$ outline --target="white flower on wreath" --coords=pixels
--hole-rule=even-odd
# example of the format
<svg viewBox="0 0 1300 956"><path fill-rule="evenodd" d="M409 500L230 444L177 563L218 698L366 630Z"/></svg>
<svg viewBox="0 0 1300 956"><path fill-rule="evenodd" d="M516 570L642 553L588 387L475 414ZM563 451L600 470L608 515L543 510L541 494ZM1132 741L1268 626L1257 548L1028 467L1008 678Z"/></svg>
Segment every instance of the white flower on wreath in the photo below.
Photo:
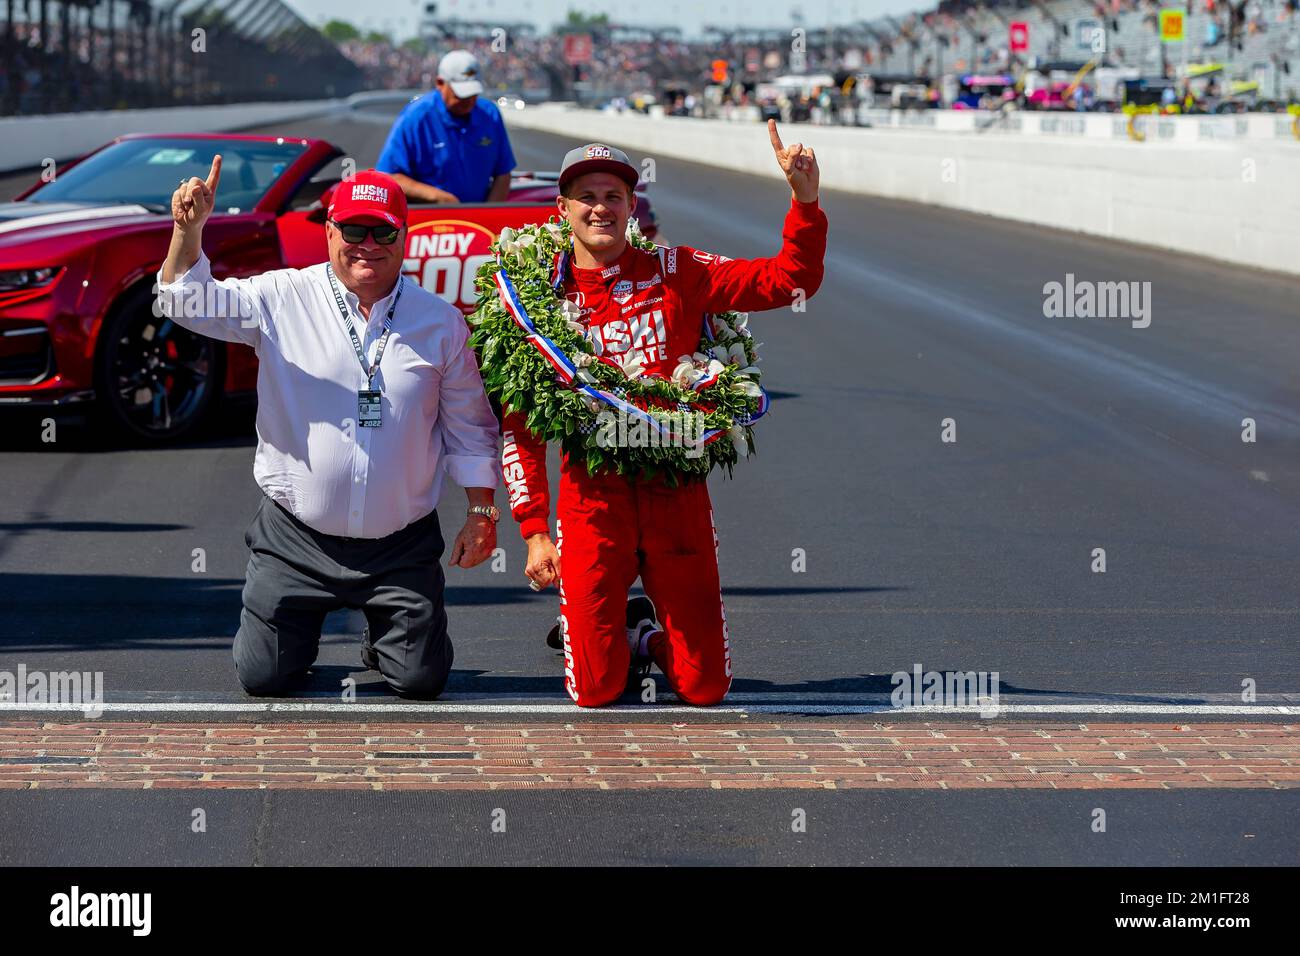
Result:
<svg viewBox="0 0 1300 956"><path fill-rule="evenodd" d="M573 359L575 365L579 368L585 368L597 362L595 356L585 352L577 352Z"/></svg>
<svg viewBox="0 0 1300 956"><path fill-rule="evenodd" d="M681 356L677 365L671 375L671 381L680 388L690 389L701 376L690 356Z"/></svg>
<svg viewBox="0 0 1300 956"><path fill-rule="evenodd" d="M555 223L547 222L542 225L542 229L546 232L551 241L558 245L563 242L563 231L561 226Z"/></svg>
<svg viewBox="0 0 1300 956"><path fill-rule="evenodd" d="M513 242L518 233L514 228L508 227L502 228L502 230L498 239L499 246L504 246L506 243Z"/></svg>
<svg viewBox="0 0 1300 956"><path fill-rule="evenodd" d="M620 358L620 365L626 377L630 379L641 377L644 372L644 365L642 356L639 351L629 351Z"/></svg>
<svg viewBox="0 0 1300 956"><path fill-rule="evenodd" d="M731 322L731 326L736 333L743 335L748 335L747 329L749 317L749 313L737 313Z"/></svg>
<svg viewBox="0 0 1300 956"><path fill-rule="evenodd" d="M587 385L595 385L599 383L594 375L585 368L579 368L576 373L575 378L580 382Z"/></svg>
<svg viewBox="0 0 1300 956"><path fill-rule="evenodd" d="M745 366L748 362L748 358L743 343L738 342L731 345L728 351L728 364L734 364L740 366Z"/></svg>
<svg viewBox="0 0 1300 956"><path fill-rule="evenodd" d="M582 311L576 303L568 299L563 299L560 304L559 308L563 316L568 320L576 322L581 316Z"/></svg>
<svg viewBox="0 0 1300 956"><path fill-rule="evenodd" d="M642 238L642 234L640 230L638 220L631 216L628 220L626 228L626 236L627 240L632 241L638 240Z"/></svg>
<svg viewBox="0 0 1300 956"><path fill-rule="evenodd" d="M739 425L732 425L728 432L728 434L740 457L745 457L748 455L749 445L743 427Z"/></svg>

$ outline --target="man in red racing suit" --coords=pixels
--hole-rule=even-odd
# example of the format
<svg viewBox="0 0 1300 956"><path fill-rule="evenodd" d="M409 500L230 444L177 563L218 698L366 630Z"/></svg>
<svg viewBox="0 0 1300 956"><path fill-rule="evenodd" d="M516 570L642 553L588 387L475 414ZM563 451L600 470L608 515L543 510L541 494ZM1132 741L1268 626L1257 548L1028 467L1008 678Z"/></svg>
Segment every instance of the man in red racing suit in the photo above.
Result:
<svg viewBox="0 0 1300 956"><path fill-rule="evenodd" d="M579 706L601 706L619 699L627 686L629 665L638 653L658 665L679 698L696 706L722 701L732 681L728 633L720 591L716 533L706 483L696 480L671 487L661 480L634 479L607 472L589 476L584 460L562 463L554 546L547 533L550 505L545 444L528 430L520 413L508 413L503 420L503 469L512 513L530 549L526 573L538 588L559 579L566 690ZM597 143L571 151L562 167L558 208L573 228L574 250L562 293L582 310L579 321L595 331L597 350L621 362L629 352L639 353L645 370L670 377L680 357L698 350L705 313L774 309L815 294L822 280L828 221L817 203L817 163L811 148L782 146L774 123L768 123L773 149L793 191L784 225L782 249L776 257L736 261L681 246L642 252L626 242L624 235L638 173L621 151ZM660 620L638 645L625 620L628 591L638 574Z"/></svg>

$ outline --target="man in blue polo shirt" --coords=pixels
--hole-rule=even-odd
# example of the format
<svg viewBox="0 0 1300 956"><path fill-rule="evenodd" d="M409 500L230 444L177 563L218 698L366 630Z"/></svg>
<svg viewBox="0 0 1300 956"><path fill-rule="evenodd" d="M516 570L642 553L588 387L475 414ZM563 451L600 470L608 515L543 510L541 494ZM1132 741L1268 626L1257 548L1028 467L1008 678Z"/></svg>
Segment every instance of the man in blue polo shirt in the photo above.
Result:
<svg viewBox="0 0 1300 956"><path fill-rule="evenodd" d="M515 161L504 123L495 104L478 98L482 90L477 59L467 50L454 50L440 60L435 90L408 105L397 118L375 168L397 180L410 203L496 202L508 198L510 177Z"/></svg>

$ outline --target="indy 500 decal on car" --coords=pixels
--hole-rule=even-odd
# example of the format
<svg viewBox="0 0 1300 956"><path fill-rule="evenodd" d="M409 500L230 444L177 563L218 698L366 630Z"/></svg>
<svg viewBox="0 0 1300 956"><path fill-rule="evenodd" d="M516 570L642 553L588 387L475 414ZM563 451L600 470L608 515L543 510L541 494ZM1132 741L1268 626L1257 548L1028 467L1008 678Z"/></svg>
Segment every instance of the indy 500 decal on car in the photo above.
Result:
<svg viewBox="0 0 1300 956"><path fill-rule="evenodd" d="M476 301L475 280L479 267L492 258L491 247L496 235L483 225L465 220L434 220L410 226L408 231L403 272L424 287L464 311Z"/></svg>

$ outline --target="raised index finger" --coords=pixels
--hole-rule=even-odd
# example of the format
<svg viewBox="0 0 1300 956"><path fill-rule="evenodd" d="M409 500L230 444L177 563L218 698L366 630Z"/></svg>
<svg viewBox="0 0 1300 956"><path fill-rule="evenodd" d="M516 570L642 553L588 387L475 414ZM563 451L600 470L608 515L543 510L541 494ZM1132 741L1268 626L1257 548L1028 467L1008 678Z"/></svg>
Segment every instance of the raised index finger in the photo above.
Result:
<svg viewBox="0 0 1300 956"><path fill-rule="evenodd" d="M220 154L216 154L213 159L210 172L205 184L209 192L215 193L220 177L222 158Z"/></svg>
<svg viewBox="0 0 1300 956"><path fill-rule="evenodd" d="M779 153L784 149L782 141L777 130L776 120L772 119L768 119L768 128L770 139L773 149Z"/></svg>

